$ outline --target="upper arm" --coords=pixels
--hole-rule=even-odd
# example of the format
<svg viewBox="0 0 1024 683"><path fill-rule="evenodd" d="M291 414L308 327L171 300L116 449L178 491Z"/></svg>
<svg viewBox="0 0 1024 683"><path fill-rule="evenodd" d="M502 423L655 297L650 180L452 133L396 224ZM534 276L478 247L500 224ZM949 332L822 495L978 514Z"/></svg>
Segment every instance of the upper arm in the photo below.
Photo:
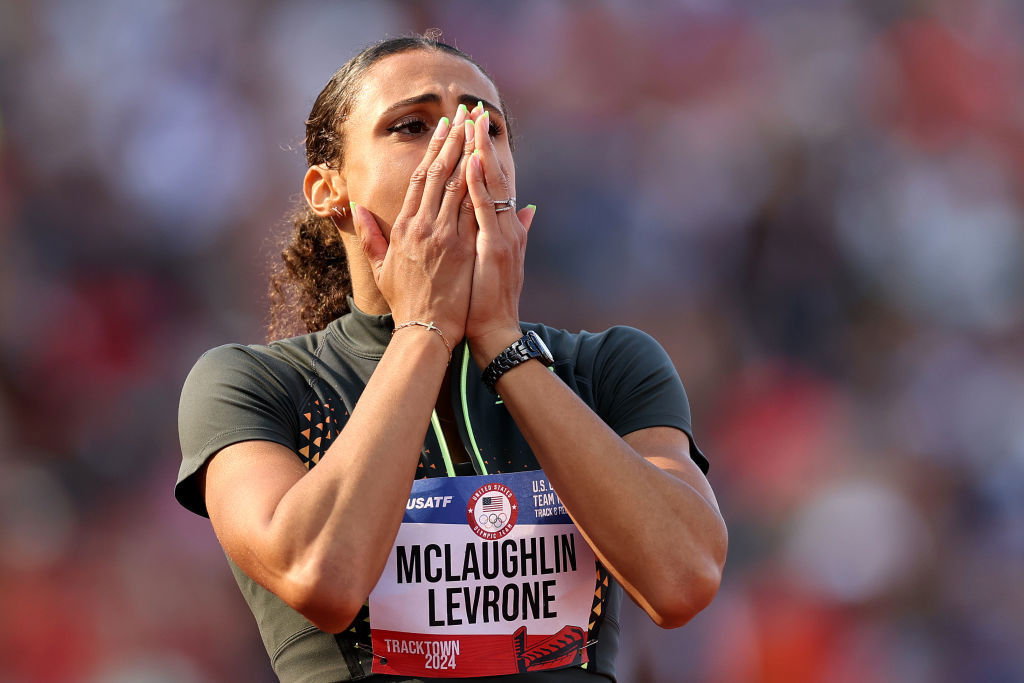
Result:
<svg viewBox="0 0 1024 683"><path fill-rule="evenodd" d="M706 477L690 455L691 451L690 439L686 433L678 429L670 427L651 427L632 432L624 436L623 440L635 451L654 466L686 483L700 495L716 513L720 513L714 493Z"/></svg>
<svg viewBox="0 0 1024 683"><path fill-rule="evenodd" d="M261 583L268 584L267 567L269 558L265 557L262 540L268 532L276 507L284 496L306 473L294 452L280 444L264 441L246 441L227 446L212 457L199 474L199 481L211 523L219 541L228 555L241 569Z"/></svg>
<svg viewBox="0 0 1024 683"><path fill-rule="evenodd" d="M258 348L230 345L213 349L202 356L190 372L183 386L179 408L179 432L183 459L174 495L187 509L210 518L216 535L230 558L248 575L267 587L273 583L273 574L266 567L278 565L279 549L267 539L272 538L271 520L281 499L307 472L296 452L297 404L304 386L291 367Z"/></svg>

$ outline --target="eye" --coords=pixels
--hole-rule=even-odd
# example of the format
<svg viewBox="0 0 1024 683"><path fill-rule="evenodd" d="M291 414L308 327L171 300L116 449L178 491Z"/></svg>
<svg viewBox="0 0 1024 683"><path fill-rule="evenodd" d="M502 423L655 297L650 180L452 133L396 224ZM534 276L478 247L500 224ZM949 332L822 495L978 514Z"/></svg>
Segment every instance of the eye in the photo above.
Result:
<svg viewBox="0 0 1024 683"><path fill-rule="evenodd" d="M489 128L489 133L491 137L497 137L501 135L504 131L503 127L492 119Z"/></svg>
<svg viewBox="0 0 1024 683"><path fill-rule="evenodd" d="M423 118L416 116L412 116L401 119L392 126L386 129L389 133L393 133L411 136L418 136L426 133L430 130L427 123Z"/></svg>

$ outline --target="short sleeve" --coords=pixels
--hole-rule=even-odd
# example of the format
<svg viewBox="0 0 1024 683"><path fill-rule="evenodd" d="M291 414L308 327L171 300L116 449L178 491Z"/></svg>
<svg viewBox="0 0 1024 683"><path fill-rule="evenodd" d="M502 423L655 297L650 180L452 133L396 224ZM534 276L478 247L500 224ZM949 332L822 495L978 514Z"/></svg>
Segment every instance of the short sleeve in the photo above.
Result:
<svg viewBox="0 0 1024 683"><path fill-rule="evenodd" d="M189 373L184 384L179 405L179 436L182 452L182 461L175 489L175 497L184 507L197 514L208 517L206 506L195 475L212 456L229 445L250 440L272 441L293 449L298 426L296 412L286 387L270 368L248 346L228 345L215 348L203 355Z"/></svg>
<svg viewBox="0 0 1024 683"><path fill-rule="evenodd" d="M621 436L642 429L657 426L671 426L683 431L690 437L690 456L706 475L709 468L708 460L700 450L693 435L689 402L682 382L669 356L657 341L642 331L627 326L616 326L601 334L601 341L595 352L592 379L597 413Z"/></svg>

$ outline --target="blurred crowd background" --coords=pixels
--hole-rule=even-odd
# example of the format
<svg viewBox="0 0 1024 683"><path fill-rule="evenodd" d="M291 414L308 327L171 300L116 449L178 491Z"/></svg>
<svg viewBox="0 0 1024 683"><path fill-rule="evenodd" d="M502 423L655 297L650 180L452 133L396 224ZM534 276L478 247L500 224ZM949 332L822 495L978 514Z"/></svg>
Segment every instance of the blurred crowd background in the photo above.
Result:
<svg viewBox="0 0 1024 683"><path fill-rule="evenodd" d="M180 460L175 419L181 382L201 351L224 342L264 340L267 270L301 186L303 122L315 96L335 68L372 40L435 28L490 69L515 117L520 202L539 205L531 236L522 317L572 329L631 324L654 334L670 352L689 391L698 441L712 460L710 476L732 535L724 583L714 604L682 630L660 631L634 608L625 615L622 682L1024 681L1024 85L1024 4L1010 0L678 0L674 2L331 2L304 0L3 0L0 7L0 682L273 681L257 632L207 522L180 509L170 494Z"/></svg>

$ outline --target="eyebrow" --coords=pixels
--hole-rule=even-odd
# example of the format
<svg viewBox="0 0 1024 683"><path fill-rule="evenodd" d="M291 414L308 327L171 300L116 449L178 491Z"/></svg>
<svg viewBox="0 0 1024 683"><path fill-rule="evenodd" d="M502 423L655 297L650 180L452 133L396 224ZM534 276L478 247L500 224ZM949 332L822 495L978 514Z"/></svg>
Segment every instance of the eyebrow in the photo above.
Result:
<svg viewBox="0 0 1024 683"><path fill-rule="evenodd" d="M401 100L387 107L380 115L385 116L392 112L406 107L423 104L441 104L441 97L435 93L424 93L424 94ZM505 117L501 109L492 103L478 96L467 94L463 94L458 97L458 102L471 108L475 106L478 102L482 102L485 109L493 111L503 118Z"/></svg>

